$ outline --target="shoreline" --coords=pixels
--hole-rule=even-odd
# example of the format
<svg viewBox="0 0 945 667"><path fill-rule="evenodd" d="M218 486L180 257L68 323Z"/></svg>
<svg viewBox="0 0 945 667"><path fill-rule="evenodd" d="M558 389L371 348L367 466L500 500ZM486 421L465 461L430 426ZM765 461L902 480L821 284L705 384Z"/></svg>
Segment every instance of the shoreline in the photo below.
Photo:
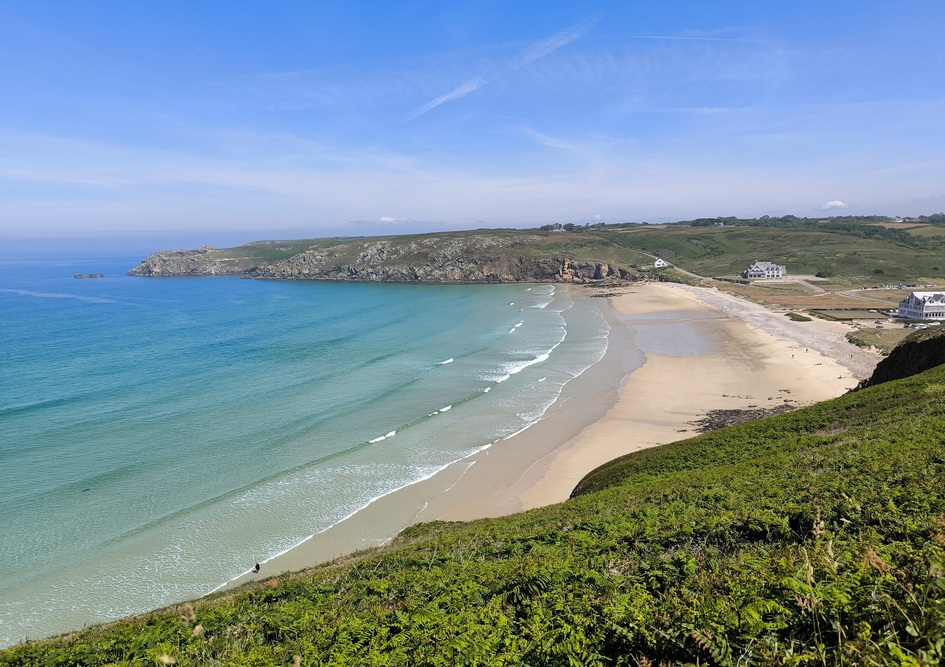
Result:
<svg viewBox="0 0 945 667"><path fill-rule="evenodd" d="M637 331L636 343L646 356L646 364L625 378L618 401L607 415L561 446L546 476L527 492L523 500L524 510L564 500L587 473L622 455L699 435L696 421L714 409L770 408L785 404L800 407L836 397L855 387L860 378L854 372L870 372L879 358L844 341L845 325L818 321L795 323L774 311L714 290L671 284L656 284L610 299L623 322ZM690 355L673 349L669 327L692 326L713 350L696 350ZM848 359L839 360L820 351L839 341L852 350Z"/></svg>
<svg viewBox="0 0 945 667"><path fill-rule="evenodd" d="M795 323L774 311L711 289L672 284L650 283L609 289L602 309L610 325L607 352L599 362L570 382L545 417L524 431L453 464L426 479L394 491L297 546L263 563L259 573L248 572L213 591L223 591L289 571L296 571L385 543L412 524L437 520L462 521L499 516L566 500L579 480L596 467L625 454L698 435L694 422L711 410L768 407L789 403L798 407L841 395L870 371L879 358L844 341L845 325L819 321ZM572 286L576 299L602 295Z"/></svg>

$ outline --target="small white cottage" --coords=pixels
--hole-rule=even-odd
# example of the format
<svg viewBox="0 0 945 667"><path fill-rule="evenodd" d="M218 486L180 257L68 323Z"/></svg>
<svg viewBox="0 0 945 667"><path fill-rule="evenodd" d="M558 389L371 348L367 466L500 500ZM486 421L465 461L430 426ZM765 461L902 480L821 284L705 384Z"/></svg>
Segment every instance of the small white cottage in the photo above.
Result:
<svg viewBox="0 0 945 667"><path fill-rule="evenodd" d="M668 262L661 258L657 258L654 264L654 268L656 269L669 267L670 265Z"/></svg>

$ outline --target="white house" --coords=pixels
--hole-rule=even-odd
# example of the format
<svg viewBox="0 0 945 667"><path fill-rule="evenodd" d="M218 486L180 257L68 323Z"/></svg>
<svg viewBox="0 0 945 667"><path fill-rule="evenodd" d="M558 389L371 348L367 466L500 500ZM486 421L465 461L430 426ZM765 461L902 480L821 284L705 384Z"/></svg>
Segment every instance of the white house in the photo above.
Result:
<svg viewBox="0 0 945 667"><path fill-rule="evenodd" d="M669 267L670 265L668 262L661 258L657 258L654 264L654 268L656 269Z"/></svg>
<svg viewBox="0 0 945 667"><path fill-rule="evenodd" d="M945 292L912 292L907 298L900 301L898 308L898 317L904 318L919 319L945 320Z"/></svg>
<svg viewBox="0 0 945 667"><path fill-rule="evenodd" d="M783 278L788 274L785 266L774 264L770 262L757 260L741 275L745 278Z"/></svg>

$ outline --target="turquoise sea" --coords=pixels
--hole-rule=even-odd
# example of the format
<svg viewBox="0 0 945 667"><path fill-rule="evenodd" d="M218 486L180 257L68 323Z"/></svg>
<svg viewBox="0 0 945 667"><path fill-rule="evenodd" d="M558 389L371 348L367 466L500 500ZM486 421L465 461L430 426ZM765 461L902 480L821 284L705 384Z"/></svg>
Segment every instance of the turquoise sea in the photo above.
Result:
<svg viewBox="0 0 945 667"><path fill-rule="evenodd" d="M5 500L0 543L0 645L69 630L203 595L362 509L376 499L418 481L539 421L569 382L603 357L609 329L599 302L551 285L405 285L264 281L233 278L133 278L124 275L141 257L92 257L0 262L0 496ZM103 278L75 279L74 274L103 273Z"/></svg>

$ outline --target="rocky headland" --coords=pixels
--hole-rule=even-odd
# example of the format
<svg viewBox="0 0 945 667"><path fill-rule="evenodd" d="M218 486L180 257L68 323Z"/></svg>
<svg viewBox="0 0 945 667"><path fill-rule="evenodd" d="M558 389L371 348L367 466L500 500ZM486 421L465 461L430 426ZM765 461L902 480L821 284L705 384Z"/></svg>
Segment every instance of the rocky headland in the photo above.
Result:
<svg viewBox="0 0 945 667"><path fill-rule="evenodd" d="M220 249L210 246L189 250L168 250L155 252L130 271L129 276L206 276L235 275L256 278L346 281L448 283L553 282L583 283L618 282L636 279L637 275L633 269L606 260L587 257L586 251L572 257L548 241L548 235L536 234L506 235L481 233L461 235L432 235L370 239L321 239L312 241L260 242L229 249Z"/></svg>

